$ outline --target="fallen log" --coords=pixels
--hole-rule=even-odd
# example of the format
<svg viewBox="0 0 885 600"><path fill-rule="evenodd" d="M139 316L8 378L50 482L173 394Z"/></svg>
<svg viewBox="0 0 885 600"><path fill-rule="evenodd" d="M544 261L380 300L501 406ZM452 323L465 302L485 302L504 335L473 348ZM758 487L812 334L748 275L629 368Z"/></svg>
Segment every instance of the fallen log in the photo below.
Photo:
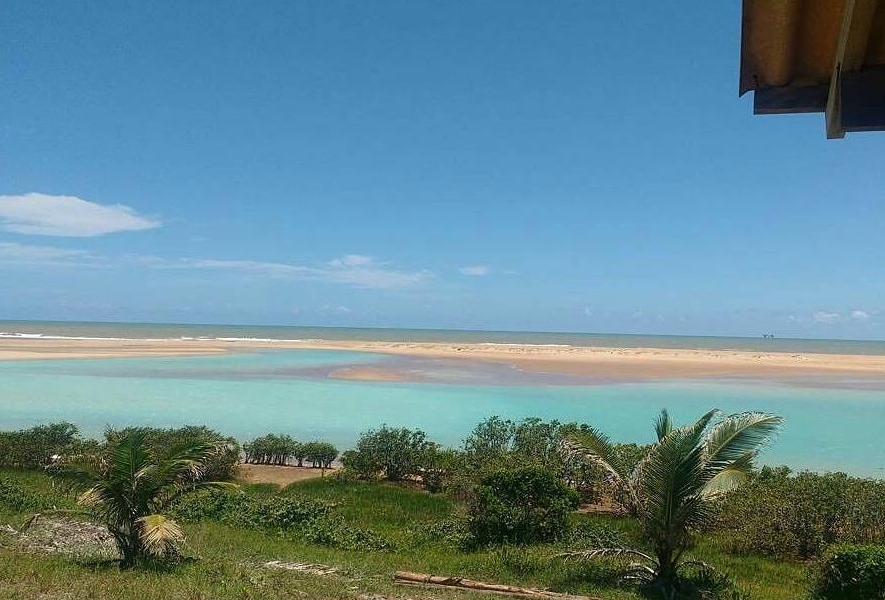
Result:
<svg viewBox="0 0 885 600"><path fill-rule="evenodd" d="M438 576L434 575L404 571L397 571L394 575L394 582L407 585L438 586L532 599L579 600L602 600L601 598L566 594L549 591L476 581L459 577Z"/></svg>

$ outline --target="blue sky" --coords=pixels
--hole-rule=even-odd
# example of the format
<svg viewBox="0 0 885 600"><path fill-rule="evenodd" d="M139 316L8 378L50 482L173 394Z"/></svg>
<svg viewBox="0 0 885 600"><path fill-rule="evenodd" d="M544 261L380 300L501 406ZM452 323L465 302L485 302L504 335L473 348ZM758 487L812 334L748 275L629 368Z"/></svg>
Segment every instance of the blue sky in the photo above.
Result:
<svg viewBox="0 0 885 600"><path fill-rule="evenodd" d="M0 8L0 249L0 318L429 327L650 333L885 338L885 168L885 134L852 134L843 141L826 141L821 115L753 117L751 96L737 98L740 2L694 2L675 11L667 3L559 1L224 2L53 2L6 0Z"/></svg>

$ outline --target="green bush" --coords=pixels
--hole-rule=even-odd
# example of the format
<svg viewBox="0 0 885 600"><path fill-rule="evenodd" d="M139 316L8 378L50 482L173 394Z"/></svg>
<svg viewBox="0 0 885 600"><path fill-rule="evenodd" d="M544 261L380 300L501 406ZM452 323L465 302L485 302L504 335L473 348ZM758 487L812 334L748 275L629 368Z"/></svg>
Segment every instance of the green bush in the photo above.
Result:
<svg viewBox="0 0 885 600"><path fill-rule="evenodd" d="M80 439L78 428L70 422L59 422L33 427L29 429L9 432L0 432L0 468L34 469L51 463L54 456L70 453Z"/></svg>
<svg viewBox="0 0 885 600"><path fill-rule="evenodd" d="M166 429L143 427L132 427L119 430L107 430L105 437L110 442L120 439L135 431L145 432L145 442L150 452L163 459L183 448L192 446L197 443L214 444L217 449L211 458L204 463L203 481L222 481L232 479L239 461L240 447L234 438L224 436L218 432L203 426L186 426L179 428L170 428Z"/></svg>
<svg viewBox="0 0 885 600"><path fill-rule="evenodd" d="M350 526L341 517L326 517L310 521L300 534L306 541L316 544L345 550L366 551L376 551L389 549L391 545L384 537L368 529L358 528Z"/></svg>
<svg viewBox="0 0 885 600"><path fill-rule="evenodd" d="M436 546L443 545L456 549L468 548L472 539L470 533L467 521L459 516L423 524L410 532L410 538L416 545L431 544Z"/></svg>
<svg viewBox="0 0 885 600"><path fill-rule="evenodd" d="M21 513L39 511L51 506L52 502L47 498L42 495L30 491L11 479L7 478L0 478L0 512Z"/></svg>
<svg viewBox="0 0 885 600"><path fill-rule="evenodd" d="M390 428L384 425L379 429L363 433L358 441L356 450L348 451L343 454L342 460L346 469L356 472L359 476L370 479L382 475L388 480L397 481L409 476L420 474L429 455L437 449L437 444L426 440L426 434L420 430L411 430L404 428Z"/></svg>
<svg viewBox="0 0 885 600"><path fill-rule="evenodd" d="M526 544L555 541L567 533L569 525L569 513L578 506L578 495L551 472L540 467L525 467L519 469L500 471L485 476L476 490L474 498L469 502L469 527L474 544L478 546L503 543Z"/></svg>
<svg viewBox="0 0 885 600"><path fill-rule="evenodd" d="M728 495L721 505L718 527L729 532L729 542L733 550L759 553L772 556L806 558L820 555L827 546L836 543L875 543L885 541L885 481L854 478L841 473L820 474L804 472L792 476L787 468L773 469L765 468L746 485Z"/></svg>
<svg viewBox="0 0 885 600"><path fill-rule="evenodd" d="M466 472L466 465L463 454L455 450L434 448L426 453L424 462L421 472L421 480L425 489L432 493L438 493L444 490L457 474Z"/></svg>
<svg viewBox="0 0 885 600"><path fill-rule="evenodd" d="M338 457L338 449L332 444L327 442L313 441L302 445L302 451L305 459L311 462L312 468L330 468L332 463Z"/></svg>
<svg viewBox="0 0 885 600"><path fill-rule="evenodd" d="M184 495L173 508L172 512L179 520L194 522L205 520L213 520L233 526L256 529L289 530L303 527L318 519L325 517L334 506L334 503L291 495L257 495L219 490L203 490Z"/></svg>
<svg viewBox="0 0 885 600"><path fill-rule="evenodd" d="M305 455L302 444L298 443L295 439L288 435L267 434L243 445L243 449L246 463L273 465L288 465L293 458L297 460L298 466L301 466Z"/></svg>
<svg viewBox="0 0 885 600"><path fill-rule="evenodd" d="M816 570L813 587L814 597L823 600L885 600L885 546L861 545L843 545L830 548L821 560Z"/></svg>

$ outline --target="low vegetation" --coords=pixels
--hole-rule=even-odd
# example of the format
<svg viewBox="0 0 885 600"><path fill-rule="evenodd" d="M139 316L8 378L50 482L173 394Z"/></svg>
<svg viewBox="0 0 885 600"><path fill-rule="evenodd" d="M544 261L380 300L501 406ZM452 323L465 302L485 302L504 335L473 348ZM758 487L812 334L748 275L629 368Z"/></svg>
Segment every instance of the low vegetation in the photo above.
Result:
<svg viewBox="0 0 885 600"><path fill-rule="evenodd" d="M658 421L658 442L652 446L612 444L589 425L491 419L477 425L460 449L443 449L418 430L383 428L367 432L342 460L346 468L281 489L268 483L199 489L209 478L196 464L224 466L234 448L239 457L279 465L297 465L299 452L265 453L260 443L295 439L283 434L265 436L242 445L206 428L110 431L103 441L82 440L74 429L70 438L34 434L30 463L6 462L0 472L0 581L16 582L0 589L0 599L33 597L184 598L398 597L404 594L389 581L395 569L453 575L617 600L645 598L766 599L880 598L881 580L880 482L837 475L794 474L784 469L752 470L751 457L779 422L773 416L748 414L718 420L711 414L686 427L675 427L665 415ZM161 515L181 530L154 554L181 558L128 560L120 547L122 571L104 566L103 558L71 553L37 535L42 521L23 531L20 524L35 513L68 515L83 510L83 489L96 489L95 482L73 494L61 473L90 456L111 457L134 439L141 440L143 467L129 472L177 473L168 486L153 486L145 514ZM624 563L638 565L649 556L654 585L641 589L623 585ZM211 453L176 463L174 446L186 447L188 438ZM764 528L775 527L775 515L783 532L783 552L762 544ZM670 561L677 575L666 588L660 577L661 556ZM93 510L92 520L115 527L104 510ZM598 551L592 560L564 560L561 556ZM165 470L157 465L170 460L181 468ZM100 478L114 480L106 464ZM302 464L314 464L305 452ZM837 545L857 541L865 546Z"/></svg>
<svg viewBox="0 0 885 600"><path fill-rule="evenodd" d="M794 474L787 468L764 468L745 485L728 496L721 505L717 528L734 532L729 543L735 552L764 554L772 557L810 559L820 556L828 546L841 543L862 544L885 542L885 481L850 477L841 473L822 474L806 472Z"/></svg>

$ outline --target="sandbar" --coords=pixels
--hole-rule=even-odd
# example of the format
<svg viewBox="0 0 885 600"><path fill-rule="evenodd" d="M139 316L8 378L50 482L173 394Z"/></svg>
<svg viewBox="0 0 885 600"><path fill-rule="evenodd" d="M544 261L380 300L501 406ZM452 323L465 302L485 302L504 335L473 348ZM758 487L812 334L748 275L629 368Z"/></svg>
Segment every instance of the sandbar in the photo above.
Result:
<svg viewBox="0 0 885 600"><path fill-rule="evenodd" d="M510 344L316 340L300 341L238 340L181 340L0 338L0 360L19 360L207 355L270 349L306 349L341 350L427 358L454 358L507 364L526 371L625 379L756 377L801 377L807 375L824 375L885 377L885 356L699 349L623 348ZM338 369L336 377L370 381L399 381L405 379L404 373L382 367L355 365Z"/></svg>

